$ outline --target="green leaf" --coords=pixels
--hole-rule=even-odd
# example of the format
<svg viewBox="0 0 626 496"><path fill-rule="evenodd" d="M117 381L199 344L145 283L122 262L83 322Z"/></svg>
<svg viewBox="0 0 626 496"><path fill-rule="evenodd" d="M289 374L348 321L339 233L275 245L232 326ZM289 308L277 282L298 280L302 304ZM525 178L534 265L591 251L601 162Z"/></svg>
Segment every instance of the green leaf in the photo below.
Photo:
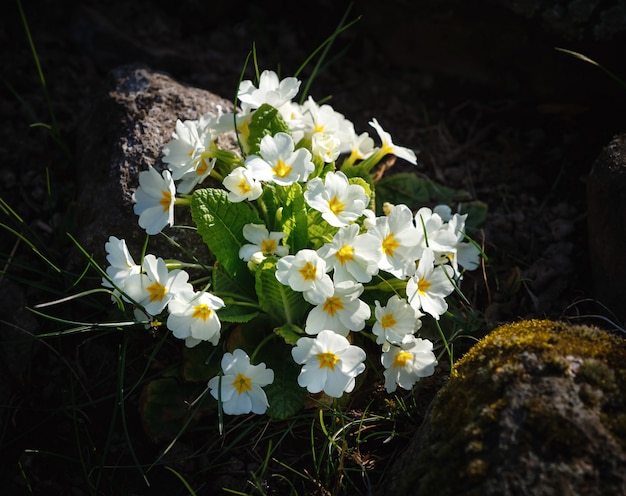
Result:
<svg viewBox="0 0 626 496"><path fill-rule="evenodd" d="M465 191L453 189L439 184L429 179L417 175L413 173L399 173L383 177L376 185L377 202L378 202L377 208L381 210L383 202L389 202L395 204L405 204L411 208L417 208L429 203L440 204L449 204L471 200L470 194Z"/></svg>
<svg viewBox="0 0 626 496"><path fill-rule="evenodd" d="M239 280L241 284L247 284L252 282L252 277L245 262L239 258L239 250L246 242L242 231L245 224L252 223L261 223L258 213L246 202L233 203L228 200L226 191L219 189L207 188L194 191L191 201L191 209L192 217L203 240L216 258L219 265L232 277Z"/></svg>
<svg viewBox="0 0 626 496"><path fill-rule="evenodd" d="M275 325L280 326L284 324L294 324L300 322L303 318L310 306L303 298L301 293L295 292L289 287L284 285L277 280L275 275L276 267L276 261L272 259L266 259L263 263L258 266L255 273L256 279L255 288L259 299L259 303L263 311L271 318Z"/></svg>
<svg viewBox="0 0 626 496"><path fill-rule="evenodd" d="M215 405L209 399L211 395L205 394L200 402L196 404L194 408L189 407L206 388L197 385L181 382L174 377L167 377L153 380L147 384L142 392L139 404L139 410L143 428L151 439L155 442L162 442L172 440L184 429L196 425L200 418L215 409Z"/></svg>
<svg viewBox="0 0 626 496"><path fill-rule="evenodd" d="M281 337L287 344L291 345L295 345L299 338L303 337L303 332L301 328L293 324L285 324L281 326L276 328L272 331L277 335Z"/></svg>
<svg viewBox="0 0 626 496"><path fill-rule="evenodd" d="M184 347L182 353L182 367L181 371L183 379L188 382L206 383L211 378L219 373L221 367L222 349L214 346L208 342L205 341L192 348Z"/></svg>
<svg viewBox="0 0 626 496"><path fill-rule="evenodd" d="M251 280L253 275L246 277L234 278L218 263L214 265L213 276L213 283L214 293L219 296L222 296L227 294L234 295L240 295L246 299L251 298L256 301L256 294Z"/></svg>
<svg viewBox="0 0 626 496"><path fill-rule="evenodd" d="M267 367L274 371L274 382L264 388L270 405L266 413L273 419L284 420L291 417L303 408L307 392L304 388L299 386L297 380L301 367L292 360L290 353L291 346L283 345L279 346L264 346L257 355L257 361L266 363Z"/></svg>
<svg viewBox="0 0 626 496"><path fill-rule="evenodd" d="M282 230L286 235L285 243L290 246L290 253L295 253L300 250L307 247L308 241L308 232L307 227L308 223L307 216L306 204L303 193L302 187L298 182L284 188L284 205L282 215L281 224Z"/></svg>
<svg viewBox="0 0 626 496"><path fill-rule="evenodd" d="M248 322L259 315L259 311L246 306L228 303L224 308L219 310L218 315L221 321L232 323L241 323Z"/></svg>
<svg viewBox="0 0 626 496"><path fill-rule="evenodd" d="M260 200L266 213L264 214L267 222L267 229L270 231L276 231L280 229L277 225L278 221L278 215L280 204L276 195L275 190L266 185L263 189L263 192Z"/></svg>
<svg viewBox="0 0 626 496"><path fill-rule="evenodd" d="M273 136L279 132L289 133L289 128L280 114L277 109L264 102L254 113L251 118L249 125L249 136L248 141L250 154L259 154L261 140L264 136L269 135Z"/></svg>
<svg viewBox="0 0 626 496"><path fill-rule="evenodd" d="M466 221L466 231L468 234L475 233L479 228L483 226L486 221L488 210L488 205L484 202L477 200L465 203L460 207L461 214L468 214Z"/></svg>

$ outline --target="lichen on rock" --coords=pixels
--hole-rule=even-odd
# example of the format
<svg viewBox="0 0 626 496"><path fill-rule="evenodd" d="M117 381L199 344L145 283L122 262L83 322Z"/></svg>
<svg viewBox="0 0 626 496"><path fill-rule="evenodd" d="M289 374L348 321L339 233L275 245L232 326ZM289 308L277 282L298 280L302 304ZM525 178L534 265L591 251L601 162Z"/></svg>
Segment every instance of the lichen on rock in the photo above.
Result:
<svg viewBox="0 0 626 496"><path fill-rule="evenodd" d="M409 447L398 461L386 483L385 494L442 495L499 495L626 494L626 388L626 340L594 327L544 320L528 320L502 326L491 332L458 361L449 382L436 396L427 418Z"/></svg>

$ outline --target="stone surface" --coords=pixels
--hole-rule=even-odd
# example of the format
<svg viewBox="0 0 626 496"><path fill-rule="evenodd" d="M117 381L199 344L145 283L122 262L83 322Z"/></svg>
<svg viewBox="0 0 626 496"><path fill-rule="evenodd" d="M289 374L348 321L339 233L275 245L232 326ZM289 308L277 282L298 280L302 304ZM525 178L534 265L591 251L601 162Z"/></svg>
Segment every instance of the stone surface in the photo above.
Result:
<svg viewBox="0 0 626 496"><path fill-rule="evenodd" d="M478 496L537 495L593 495L626 494L626 413L626 342L622 336L615 336L593 327L573 325L545 320L530 320L503 326L493 331L476 345L457 363L452 377L436 396L426 419L416 436L389 472L389 478L381 486L383 495L474 495Z"/></svg>
<svg viewBox="0 0 626 496"><path fill-rule="evenodd" d="M623 286L626 275L626 264L623 259L624 249L626 245L626 133L615 137L602 151L595 162L587 180L588 224L590 258L594 284L594 293L599 302L611 311L606 317L626 322L626 291Z"/></svg>
<svg viewBox="0 0 626 496"><path fill-rule="evenodd" d="M133 211L132 195L138 184L138 173L152 166L162 171L165 167L161 159L161 147L170 140L177 120L197 119L206 112L216 112L219 105L226 111L232 108L230 102L207 91L181 84L164 73L156 72L143 65L128 65L113 70L110 75L109 91L94 100L88 110L78 141L78 182L82 187L78 201L79 213L75 232L79 233L78 240L88 253L92 254L98 263L104 264L104 244L111 235L125 239L135 259L139 259L147 234L137 224L138 217ZM187 248L192 248L192 254L202 259L209 256L208 250L195 231L175 227L162 230L167 235ZM163 258L179 258L189 261L189 254L184 253L162 236L151 236L147 251ZM189 224L189 211L185 208L176 206L175 225ZM78 265L85 262L78 255L70 258ZM234 148L234 141L230 143L222 141L219 146Z"/></svg>

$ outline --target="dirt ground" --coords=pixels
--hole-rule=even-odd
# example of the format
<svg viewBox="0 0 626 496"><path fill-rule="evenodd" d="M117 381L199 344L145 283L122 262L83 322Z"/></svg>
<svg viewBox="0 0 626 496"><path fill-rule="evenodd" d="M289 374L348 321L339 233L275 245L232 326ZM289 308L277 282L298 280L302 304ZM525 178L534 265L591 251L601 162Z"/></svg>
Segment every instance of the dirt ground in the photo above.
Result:
<svg viewBox="0 0 626 496"><path fill-rule="evenodd" d="M181 81L232 99L247 55L255 44L260 69L270 68L290 76L316 47L330 35L347 10L347 21L361 18L336 40L310 91L317 100L325 97L363 132L373 116L391 133L396 143L416 149L419 163L415 171L454 189L461 189L488 206L487 219L478 235L489 258L484 270L466 279L466 288L486 329L517 318L542 317L558 318L607 312L593 300L587 244L585 179L596 157L612 136L625 130L626 92L598 68L554 50L555 45L581 51L626 79L626 69L616 54L624 39L603 43L586 40L568 40L544 31L540 24L520 18L487 2L472 10L455 1L444 7L425 1L422 9L398 0L378 9L378 2L357 2L348 10L348 2L315 1L304 16L297 2L238 4L234 2L183 1L178 3L105 1L40 0L22 3L47 87L44 92L15 1L4 7L1 35L3 84L0 95L0 195L41 240L51 258L62 261L67 250L74 200L81 185L72 181L77 167L90 167L72 160L77 130L91 98L105 87L108 70L125 63L142 62ZM37 414L37 402L56 401L63 376L60 363L73 360L76 341L56 342L36 348L3 345L0 373L6 380L1 390L1 455L12 467L26 449L39 449L38 438L48 447L72 437L70 431L53 435L54 426ZM49 294L62 294L64 282L43 269L39 285L24 284L34 278L20 263L42 266L24 242L3 232L0 244L4 272L0 280L0 310L13 344L23 332L44 332L47 324L20 308L51 299ZM37 472L36 494L58 494L70 482L44 470ZM23 477L16 470L0 471L14 494L27 494ZM62 145L57 144L49 131L33 122L52 123L46 96L53 111ZM88 494L77 482L73 494ZM395 170L410 170L398 163Z"/></svg>

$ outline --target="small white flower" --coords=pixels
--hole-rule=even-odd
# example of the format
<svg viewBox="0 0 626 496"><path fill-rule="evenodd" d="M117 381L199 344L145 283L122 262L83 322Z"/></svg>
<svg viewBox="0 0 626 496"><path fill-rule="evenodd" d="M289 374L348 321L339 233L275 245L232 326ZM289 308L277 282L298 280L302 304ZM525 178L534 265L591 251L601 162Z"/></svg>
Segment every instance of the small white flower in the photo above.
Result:
<svg viewBox="0 0 626 496"><path fill-rule="evenodd" d="M242 246L239 251L239 256L242 260L247 261L254 259L257 261L263 260L265 257L274 255L282 257L288 254L288 246L278 244L287 235L282 232L269 232L267 228L263 225L257 224L246 224L243 228L243 237L251 243Z"/></svg>
<svg viewBox="0 0 626 496"><path fill-rule="evenodd" d="M383 351L387 351L390 344L400 344L407 335L413 335L422 325L421 318L424 314L414 308L404 299L394 294L387 302L386 306L382 307L378 301L375 301L375 313L376 321L372 329L373 334L377 336L376 343L383 345Z"/></svg>
<svg viewBox="0 0 626 496"><path fill-rule="evenodd" d="M223 184L229 191L228 196L228 200L234 203L246 200L252 201L257 199L262 195L263 191L261 183L254 179L250 171L244 167L237 167L223 179Z"/></svg>
<svg viewBox="0 0 626 496"><path fill-rule="evenodd" d="M168 304L169 315L167 321L167 326L178 339L184 339L187 347L192 347L203 341L208 341L215 346L219 343L221 324L216 311L225 306L223 300L207 292L183 291L170 300Z"/></svg>
<svg viewBox="0 0 626 496"><path fill-rule="evenodd" d="M384 367L385 386L388 393L392 393L396 390L398 385L404 389L410 390L417 381L421 378L431 376L434 372L435 367L438 363L432 350L433 346L432 342L428 340L415 337L411 335L406 338L399 346L392 346L382 354L381 361Z"/></svg>
<svg viewBox="0 0 626 496"><path fill-rule="evenodd" d="M332 163L339 157L341 150L341 140L334 135L323 132L317 132L312 135L311 150L313 155L325 163Z"/></svg>
<svg viewBox="0 0 626 496"><path fill-rule="evenodd" d="M359 299L364 289L362 284L349 281L335 284L333 295L326 298L324 302L314 307L308 314L304 329L307 334L317 334L323 330L331 330L343 336L347 336L350 331L361 331L365 326L365 321L371 316L371 309L367 304Z"/></svg>
<svg viewBox="0 0 626 496"><path fill-rule="evenodd" d="M378 273L379 268L378 263L382 255L381 246L376 237L368 233L359 234L360 229L357 223L338 229L331 243L327 243L318 249L318 254L325 259L326 263L334 268L333 280L337 283L342 281L351 280L363 283L371 282L372 276Z"/></svg>
<svg viewBox="0 0 626 496"><path fill-rule="evenodd" d="M393 142L391 136L388 132L384 131L382 127L375 118L368 123L376 130L382 142L381 151L381 155L391 154L405 160L413 165L417 165L417 158L414 152L407 148L396 145Z"/></svg>
<svg viewBox="0 0 626 496"><path fill-rule="evenodd" d="M420 260L414 275L407 281L406 292L409 303L412 307L418 310L422 310L438 320L446 312L448 305L445 299L454 289L451 279L454 273L453 269L448 265L435 265L434 260L434 255L432 249L425 249Z"/></svg>
<svg viewBox="0 0 626 496"><path fill-rule="evenodd" d="M365 351L359 347L351 344L346 338L330 330L323 330L314 338L304 337L299 339L291 352L295 362L303 366L298 377L298 384L302 387L306 387L310 393L317 393L323 391L329 396L337 398L341 397L344 392L351 392L355 385L355 377L365 370L364 361L366 357Z"/></svg>
<svg viewBox="0 0 626 496"><path fill-rule="evenodd" d="M130 298L143 307L148 314L154 316L159 314L176 294L193 290L192 286L188 282L189 276L187 272L177 269L169 272L163 259L148 254L144 258L142 266L143 273L131 275L128 279L124 289Z"/></svg>
<svg viewBox="0 0 626 496"><path fill-rule="evenodd" d="M133 195L133 199L135 202L134 211L139 217L138 223L150 235L158 234L164 227L173 225L174 221L174 206L176 190L175 184L169 171L165 170L160 175L151 165L148 170L144 171L139 174L139 186Z"/></svg>
<svg viewBox="0 0 626 496"><path fill-rule="evenodd" d="M321 212L323 217L331 226L338 227L345 226L355 221L362 215L370 200L363 187L357 184L350 184L344 173L338 172L327 172L324 181L316 177L309 181L304 195L307 203L310 207Z"/></svg>
<svg viewBox="0 0 626 496"><path fill-rule="evenodd" d="M267 135L262 138L260 145L260 156L252 155L246 159L245 165L254 179L261 181L270 181L280 185L289 185L299 181L306 181L308 177L313 171L315 167L311 159L311 153L305 148L295 149L295 145L291 136L286 133L279 132L274 136Z"/></svg>
<svg viewBox="0 0 626 496"><path fill-rule="evenodd" d="M418 244L420 240L420 236L413 222L413 214L406 205L401 204L395 206L388 215L377 217L375 225L369 228L368 232L377 238L382 254L379 264L380 269L390 273L395 276L402 279L412 274L415 269L415 262L419 257L421 248Z"/></svg>
<svg viewBox="0 0 626 496"><path fill-rule="evenodd" d="M211 394L214 398L221 401L221 405L225 414L238 415L251 413L260 414L265 413L269 405L265 392L262 388L274 382L274 372L263 363L256 365L251 365L249 356L242 349L235 349L233 353L225 353L222 359L221 364L223 375L212 378L208 383Z"/></svg>
<svg viewBox="0 0 626 496"><path fill-rule="evenodd" d="M287 77L281 81L275 72L268 70L264 70L260 75L258 88L249 80L245 80L240 83L238 93L238 99L243 103L242 107L246 113L257 108L266 103L277 109L294 98L297 94L299 90L300 82L297 78L291 77Z"/></svg>
<svg viewBox="0 0 626 496"><path fill-rule="evenodd" d="M105 244L105 250L107 253L106 259L110 264L105 271L113 283L123 291L129 276L141 273L141 267L135 263L129 251L124 239L119 239L114 236L110 236L108 241ZM109 280L103 277L102 280L102 285L109 288L114 288ZM116 289L113 293L118 294Z"/></svg>
<svg viewBox="0 0 626 496"><path fill-rule="evenodd" d="M323 303L326 298L333 295L334 289L332 280L326 272L326 263L315 251L308 249L304 249L297 252L296 255L287 255L279 260L276 267L276 277L279 282L290 287L295 291L302 292L305 300L315 305Z"/></svg>

